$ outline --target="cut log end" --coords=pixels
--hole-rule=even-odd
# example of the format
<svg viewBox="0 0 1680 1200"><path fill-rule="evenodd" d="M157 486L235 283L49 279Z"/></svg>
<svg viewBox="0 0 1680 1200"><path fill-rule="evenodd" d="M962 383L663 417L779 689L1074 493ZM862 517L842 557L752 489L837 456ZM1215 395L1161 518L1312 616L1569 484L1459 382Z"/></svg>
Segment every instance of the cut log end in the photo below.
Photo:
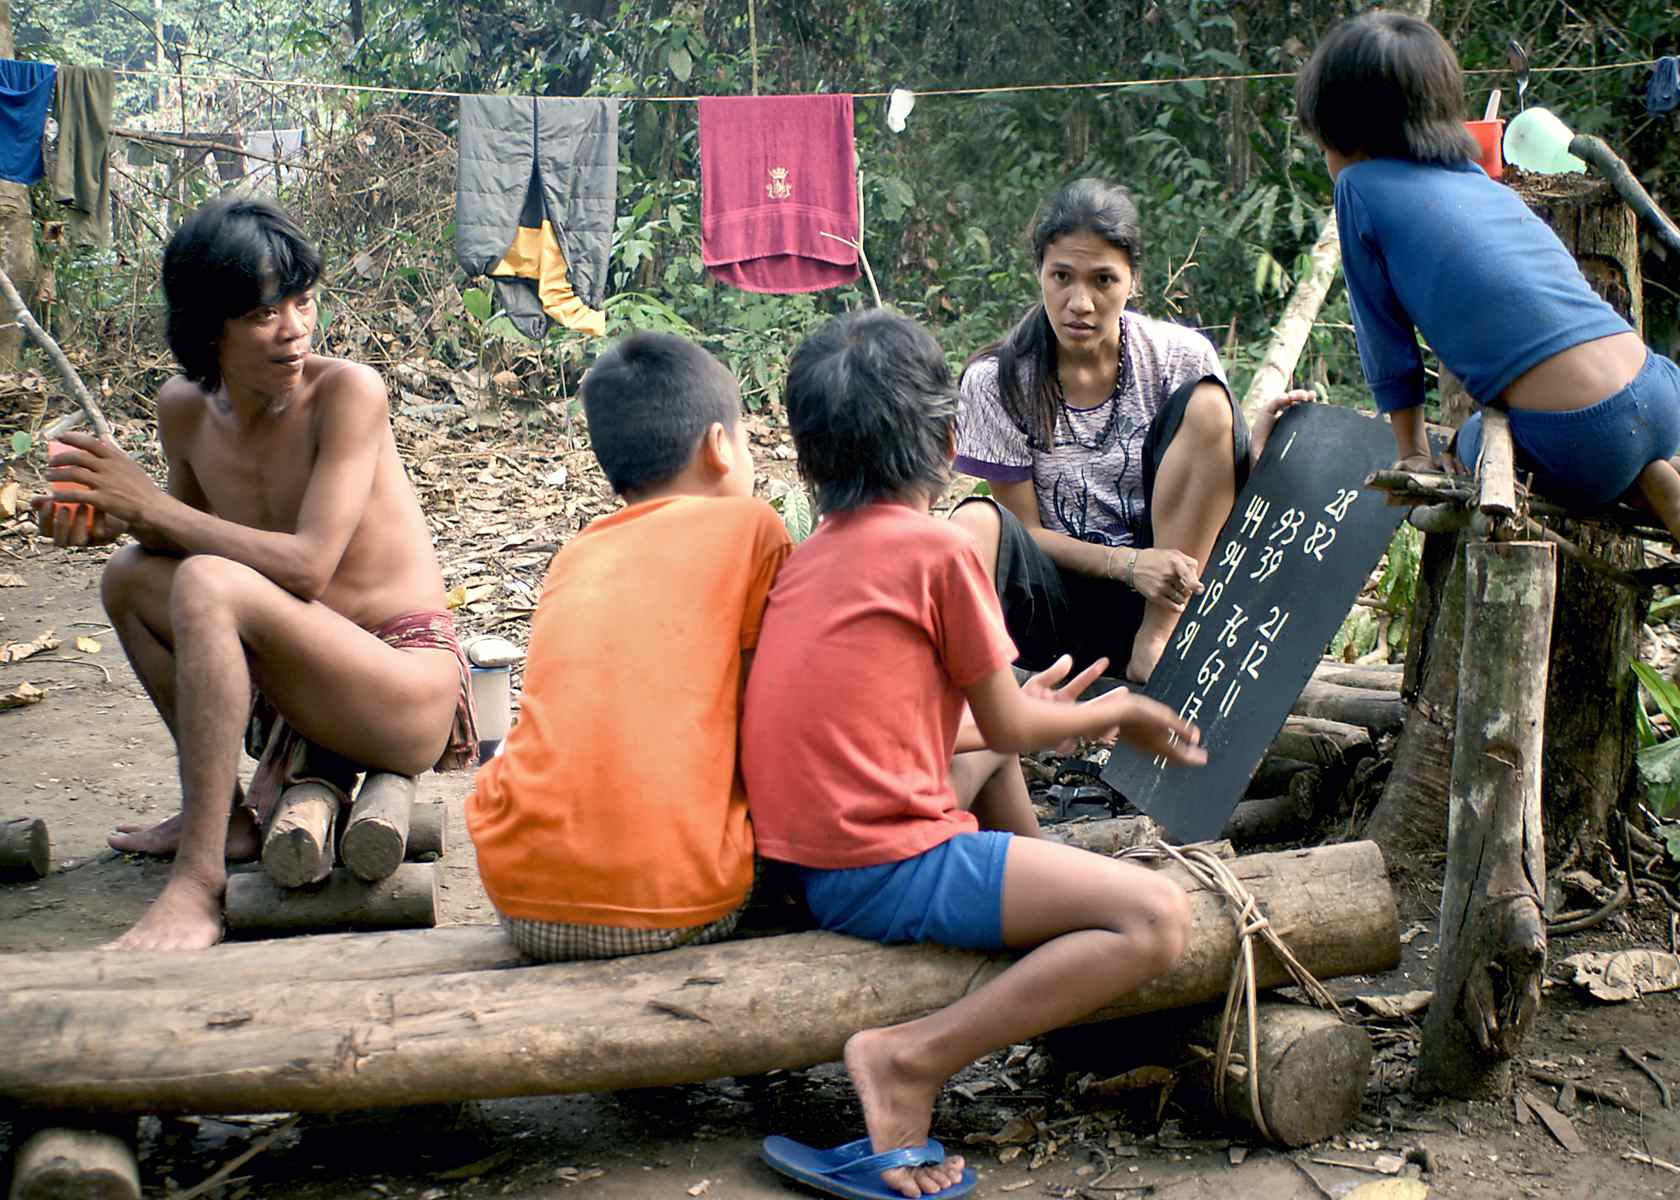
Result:
<svg viewBox="0 0 1680 1200"><path fill-rule="evenodd" d="M416 782L413 777L371 771L361 788L346 824L339 850L341 861L360 879L371 882L390 876L404 860L411 824Z"/></svg>
<svg viewBox="0 0 1680 1200"><path fill-rule="evenodd" d="M0 879L11 881L28 881L43 878L49 872L51 863L50 837L46 822L40 818L21 817L0 822Z"/></svg>
<svg viewBox="0 0 1680 1200"><path fill-rule="evenodd" d="M139 1200L141 1192L135 1154L124 1140L110 1133L52 1127L33 1134L18 1151L8 1200Z"/></svg>
<svg viewBox="0 0 1680 1200"><path fill-rule="evenodd" d="M324 784L305 782L288 787L281 795L264 837L261 859L266 873L281 887L300 887L324 879L332 868L332 835L340 801L338 793Z"/></svg>
<svg viewBox="0 0 1680 1200"><path fill-rule="evenodd" d="M1367 1031L1324 1011L1303 1006L1269 1002L1261 1005L1259 1024L1259 1094L1265 1126L1274 1141L1285 1146L1300 1146L1327 1138L1348 1128L1359 1113L1374 1052ZM1245 1068L1233 1067L1227 1078L1225 1096L1228 1110L1255 1125Z"/></svg>

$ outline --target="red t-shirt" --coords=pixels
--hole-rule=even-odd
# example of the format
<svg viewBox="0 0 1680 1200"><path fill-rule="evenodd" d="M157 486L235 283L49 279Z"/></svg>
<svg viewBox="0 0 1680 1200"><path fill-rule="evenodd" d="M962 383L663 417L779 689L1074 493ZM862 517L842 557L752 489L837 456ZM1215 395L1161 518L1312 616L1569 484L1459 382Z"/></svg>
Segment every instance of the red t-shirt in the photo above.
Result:
<svg viewBox="0 0 1680 1200"><path fill-rule="evenodd" d="M486 892L502 915L539 921L644 928L687 928L713 921L739 907L753 882L753 839L736 762L742 654L755 646L768 590L791 544L778 516L760 499L680 496L640 502L593 522L555 555L533 618L519 715L500 754L480 769L465 814Z"/></svg>
<svg viewBox="0 0 1680 1200"><path fill-rule="evenodd" d="M742 766L760 855L816 868L849 868L901 861L978 826L973 816L959 808L948 777L964 700L962 690L1009 664L1016 657L995 592L966 533L956 527L900 504L881 503L825 518L815 533L792 552L772 590L749 680L742 727Z"/></svg>

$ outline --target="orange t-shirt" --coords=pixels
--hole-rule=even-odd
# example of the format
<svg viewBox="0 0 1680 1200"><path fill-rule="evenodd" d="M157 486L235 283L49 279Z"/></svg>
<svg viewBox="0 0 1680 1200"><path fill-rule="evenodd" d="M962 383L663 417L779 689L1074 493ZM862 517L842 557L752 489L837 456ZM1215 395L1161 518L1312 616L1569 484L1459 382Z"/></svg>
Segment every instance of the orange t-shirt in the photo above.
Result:
<svg viewBox="0 0 1680 1200"><path fill-rule="evenodd" d="M880 503L828 517L790 556L772 591L749 681L742 730L742 761L759 852L767 858L830 869L878 865L910 858L978 825L973 816L959 807L948 777L966 688L1009 664L1016 656L995 591L967 534L951 524L898 504Z"/></svg>
<svg viewBox="0 0 1680 1200"><path fill-rule="evenodd" d="M555 555L533 618L520 711L500 754L479 771L465 811L486 892L504 916L548 922L679 929L714 921L741 905L753 881L753 838L737 761L742 653L755 647L769 589L792 544L775 512L758 499L679 496L645 501L593 522Z"/></svg>

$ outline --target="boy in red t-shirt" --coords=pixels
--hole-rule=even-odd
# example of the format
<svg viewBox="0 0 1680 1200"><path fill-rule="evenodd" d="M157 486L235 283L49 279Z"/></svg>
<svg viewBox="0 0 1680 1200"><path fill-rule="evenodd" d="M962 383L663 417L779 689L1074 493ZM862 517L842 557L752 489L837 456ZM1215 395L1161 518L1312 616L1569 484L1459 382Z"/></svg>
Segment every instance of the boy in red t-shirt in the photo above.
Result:
<svg viewBox="0 0 1680 1200"><path fill-rule="evenodd" d="M1019 688L997 596L966 533L928 513L948 477L958 396L939 345L913 322L877 309L837 319L804 342L791 359L785 401L802 474L815 491L823 523L791 556L771 592L743 716L742 760L760 855L794 864L809 907L820 926L880 941L919 941L1028 952L999 976L943 1010L906 1024L860 1032L846 1043L844 1059L864 1110L867 1139L819 1152L782 1138L767 1138L763 1155L779 1171L838 1194L958 1195L972 1187L974 1175L928 1137L934 1100L947 1076L985 1053L1071 1022L1166 970L1182 952L1189 930L1188 900L1177 884L1145 869L1050 841L979 828L960 795L984 774L951 762L954 750L984 747L1008 754L1109 732L1179 763L1205 762L1196 730L1158 702L1120 691L1084 703L1063 703Z"/></svg>
<svg viewBox="0 0 1680 1200"><path fill-rule="evenodd" d="M754 846L736 754L741 691L771 584L792 543L770 506L752 497L754 470L736 381L715 358L690 342L664 334L638 334L612 345L585 376L581 390L594 452L625 508L594 521L554 556L534 616L519 717L500 754L480 770L465 809L485 888L518 949L544 961L614 957L715 941L732 933L754 880Z"/></svg>

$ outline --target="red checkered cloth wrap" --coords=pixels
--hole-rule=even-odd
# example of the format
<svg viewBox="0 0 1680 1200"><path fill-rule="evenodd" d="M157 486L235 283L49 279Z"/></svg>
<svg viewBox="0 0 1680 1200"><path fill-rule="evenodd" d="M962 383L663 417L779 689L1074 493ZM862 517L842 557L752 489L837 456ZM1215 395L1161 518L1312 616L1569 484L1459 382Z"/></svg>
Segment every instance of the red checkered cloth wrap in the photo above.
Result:
<svg viewBox="0 0 1680 1200"><path fill-rule="evenodd" d="M252 713L246 736L246 750L259 760L244 802L256 811L259 826L265 826L283 790L299 782L318 782L338 792L341 802L347 802L357 775L367 768L310 741L292 729L266 697L254 689ZM470 680L470 669L448 611L414 613L397 616L368 631L399 650L434 649L450 650L457 661L460 687L449 742L433 769L440 772L468 768L476 763L478 740Z"/></svg>

